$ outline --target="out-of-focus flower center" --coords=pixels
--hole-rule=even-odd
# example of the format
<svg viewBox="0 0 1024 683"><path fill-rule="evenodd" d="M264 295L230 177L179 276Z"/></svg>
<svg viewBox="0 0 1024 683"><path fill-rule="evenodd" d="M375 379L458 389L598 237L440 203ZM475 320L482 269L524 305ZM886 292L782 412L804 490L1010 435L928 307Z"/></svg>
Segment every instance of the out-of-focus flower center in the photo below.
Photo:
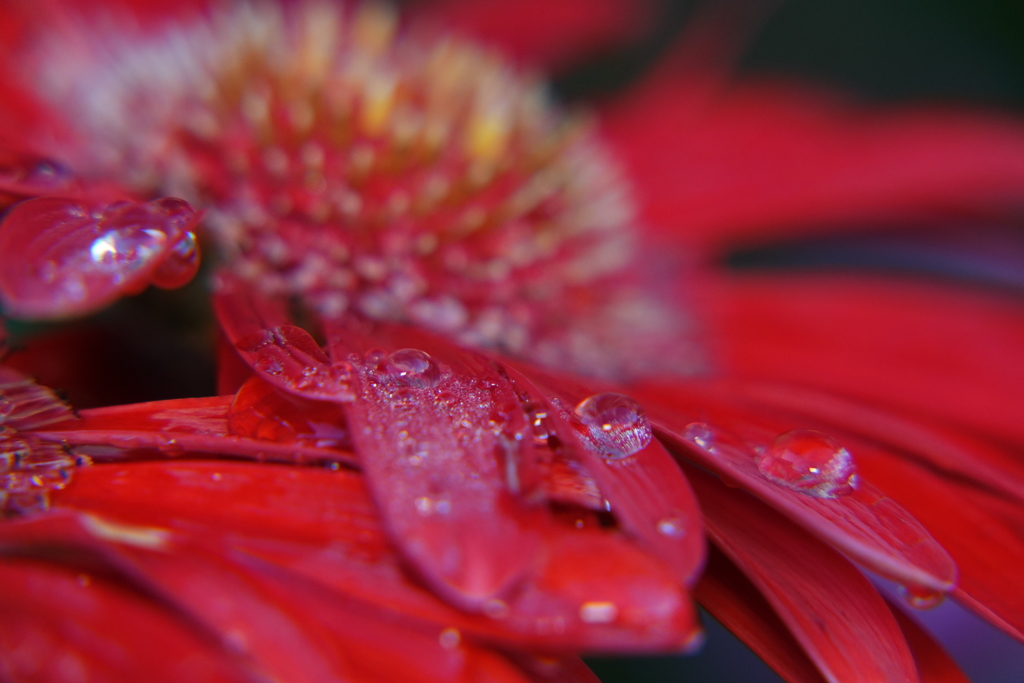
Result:
<svg viewBox="0 0 1024 683"><path fill-rule="evenodd" d="M355 312L372 318L418 324L472 345L497 349L549 364L608 375L633 372L645 364L677 370L689 362L634 350L638 339L663 340L677 335L675 317L623 281L631 260L635 215L625 183L590 127L548 104L543 85L476 45L438 34L399 32L394 12L375 4L347 11L332 4L309 2L283 9L272 4L239 4L198 22L70 55L66 44L42 50L41 82L48 98L78 111L84 151L72 162L98 176L113 176L148 192L178 195L209 209L208 222L230 267L267 293L294 296L325 317Z"/></svg>

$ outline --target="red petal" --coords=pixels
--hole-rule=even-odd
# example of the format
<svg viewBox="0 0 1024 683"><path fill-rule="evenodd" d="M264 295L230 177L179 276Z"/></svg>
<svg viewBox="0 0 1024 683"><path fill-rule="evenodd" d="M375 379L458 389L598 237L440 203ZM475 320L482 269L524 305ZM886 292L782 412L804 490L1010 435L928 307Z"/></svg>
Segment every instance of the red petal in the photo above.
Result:
<svg viewBox="0 0 1024 683"><path fill-rule="evenodd" d="M799 644L762 594L725 554L711 544L708 555L708 567L693 592L697 601L789 683L824 683L825 680Z"/></svg>
<svg viewBox="0 0 1024 683"><path fill-rule="evenodd" d="M200 216L181 200L163 199L144 205L123 202L107 205L97 205L76 200L46 197L24 201L11 209L0 224L0 298L8 315L23 318L58 318L86 314L104 307L123 295L137 293L155 279L163 283L165 265L180 258L177 252L183 245L193 247L182 252L183 259L195 254L192 230ZM186 269L194 274L194 257Z"/></svg>
<svg viewBox="0 0 1024 683"><path fill-rule="evenodd" d="M194 538L219 539L230 547L395 614L503 643L519 642L535 648L634 651L683 646L693 635L695 615L673 577L661 566L615 537L589 530L575 531L551 540L547 553L538 558L538 577L505 603L493 603L488 615L470 615L448 606L405 577L382 531L360 477L344 471L223 462L139 463L82 468L67 489L53 493L54 508L73 508L129 524L165 528ZM619 618L609 623L583 622L579 610L588 603L617 605ZM12 533L11 526L0 528L0 535Z"/></svg>
<svg viewBox="0 0 1024 683"><path fill-rule="evenodd" d="M227 274L221 274L214 300L214 306L221 328L239 355L262 379L283 391L314 400L341 402L351 401L354 395L351 385L352 368L346 360L330 361L309 333L293 325L282 303L253 291L252 287Z"/></svg>
<svg viewBox="0 0 1024 683"><path fill-rule="evenodd" d="M515 495L516 487L499 461L504 450L521 451L525 419L514 391L483 357L407 332L404 339L388 344L380 333L365 341L342 328L330 329L332 358L366 354L365 361L355 362L360 376L358 397L345 408L353 440L373 496L394 542L435 590L462 607L479 611L486 602L504 597L513 586L527 579L543 544L544 509L536 504L531 506ZM409 359L422 364L422 374L403 381L394 353L406 345L416 346ZM383 344L390 350L374 354L372 345Z"/></svg>
<svg viewBox="0 0 1024 683"><path fill-rule="evenodd" d="M959 566L960 576L953 594L961 603L1024 643L1024 588L1021 584L1019 567L1024 566L1024 539L1020 532L1024 521L1015 505L1002 505L1015 511L1013 518L997 514L984 504L990 495L954 479L946 479L913 462L893 458L885 453L862 447L859 457L863 471L888 491L928 527L937 540L949 551Z"/></svg>
<svg viewBox="0 0 1024 683"><path fill-rule="evenodd" d="M653 3L622 0L520 0L512 4L494 0L431 0L418 12L416 6L411 7L412 19L431 22L498 46L506 54L530 64L555 68L563 66L598 50L639 37L650 27L653 17Z"/></svg>
<svg viewBox="0 0 1024 683"><path fill-rule="evenodd" d="M693 493L674 460L658 441L654 440L645 448L627 458L619 460L605 460L586 445L582 444L572 428L563 428L558 435L568 444L577 443L573 453L596 483L626 533L636 538L642 546L668 563L688 586L694 583L704 563L704 545L700 522L700 511ZM524 374L539 386L548 397L574 407L596 391L537 369L523 367ZM566 423L569 417L566 413L561 419Z"/></svg>
<svg viewBox="0 0 1024 683"><path fill-rule="evenodd" d="M649 388L633 390L635 394L645 400L657 433L675 452L708 468L749 491L846 554L877 572L905 584L943 591L951 587L956 577L956 567L949 555L914 517L871 485L869 477L862 479L855 493L831 498L819 498L774 484L760 474L752 451L744 444L717 429L728 428L746 438L755 433L754 443L767 445L773 437L789 429L767 430L763 427L764 417L756 414L751 415L729 404L717 405L706 391L699 392L695 398L688 397L681 384L659 395ZM714 443L703 447L688 428L698 415L709 422ZM668 410L659 404L673 406ZM702 430L709 427L699 423Z"/></svg>
<svg viewBox="0 0 1024 683"><path fill-rule="evenodd" d="M1018 298L906 280L821 275L777 277L749 276L705 282L707 319L724 372L734 376L750 377L818 387L862 399L870 405L899 408L900 412L953 422L1024 444L1024 422L1020 418L1020 388L1024 383L1024 365L1021 361L1024 333Z"/></svg>
<svg viewBox="0 0 1024 683"><path fill-rule="evenodd" d="M751 497L726 487L718 480L691 466L686 466L686 472L699 496L711 538L756 585L827 679L838 681L917 681L917 676L911 654L886 604L863 575L841 556Z"/></svg>
<svg viewBox="0 0 1024 683"><path fill-rule="evenodd" d="M966 676L938 642L926 631L896 606L892 606L892 612L898 623L908 644L911 648L921 681L921 683L971 683Z"/></svg>
<svg viewBox="0 0 1024 683"><path fill-rule="evenodd" d="M225 651L185 619L123 585L111 582L108 578L45 563L7 557L0 565L0 666L5 678L62 683L72 680L107 681L111 683L135 683L142 680L158 683L250 681L250 676L242 673L237 657Z"/></svg>
<svg viewBox="0 0 1024 683"><path fill-rule="evenodd" d="M248 423L249 432L233 430L228 426L233 397L214 397L199 399L179 399L81 411L79 419L50 426L34 431L39 438L60 442L77 447L77 452L101 459L105 457L125 458L135 449L156 450L167 456L175 457L190 453L202 453L281 461L344 462L355 465L354 455L343 449L344 444L324 439L303 439L299 433L293 439L280 439L280 429L268 435L259 424Z"/></svg>
<svg viewBox="0 0 1024 683"><path fill-rule="evenodd" d="M972 481L991 490L1024 501L1024 466L1010 449L996 447L982 440L939 425L924 423L901 416L890 410L881 410L825 392L773 383L737 382L729 384L729 393L750 401L760 409L775 415L783 411L806 422L807 418L845 432L869 438L892 449L903 451L909 457L921 460L949 475Z"/></svg>
<svg viewBox="0 0 1024 683"><path fill-rule="evenodd" d="M674 238L702 245L723 246L743 238L798 233L934 211L1011 209L1017 205L1024 180L1024 128L1011 119L972 112L923 107L881 112L840 102L804 88L779 84L747 84L734 87L709 102L703 81L664 70L607 112L604 128L623 158L647 205L647 222L671 231ZM679 230L681 217L685 217L685 230Z"/></svg>

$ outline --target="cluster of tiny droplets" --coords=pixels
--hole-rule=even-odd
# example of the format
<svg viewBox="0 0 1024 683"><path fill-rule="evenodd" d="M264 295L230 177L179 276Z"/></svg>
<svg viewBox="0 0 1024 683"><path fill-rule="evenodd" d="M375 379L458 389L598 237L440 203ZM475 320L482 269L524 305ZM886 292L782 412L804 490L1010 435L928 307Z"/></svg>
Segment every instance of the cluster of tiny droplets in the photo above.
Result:
<svg viewBox="0 0 1024 683"><path fill-rule="evenodd" d="M80 460L68 452L62 444L43 440L31 433L32 429L73 417L70 408L51 391L28 380L7 378L0 381L0 513L16 514L46 510L49 504L49 493L63 488L69 483L74 469Z"/></svg>
<svg viewBox="0 0 1024 683"><path fill-rule="evenodd" d="M693 355L680 347L680 316L641 291L620 285L633 257L635 212L624 180L584 117L567 115L550 105L542 83L517 71L488 50L449 36L400 30L393 10L370 3L349 10L323 2L304 2L284 9L272 3L234 5L186 27L174 27L157 37L127 38L68 60L68 45L46 52L41 81L49 97L82 113L78 122L89 144L78 163L97 175L121 178L150 192L177 195L208 209L207 223L232 269L267 293L296 297L322 316L359 315L424 326L468 345L495 349L565 369L614 376L649 370L692 371Z"/></svg>

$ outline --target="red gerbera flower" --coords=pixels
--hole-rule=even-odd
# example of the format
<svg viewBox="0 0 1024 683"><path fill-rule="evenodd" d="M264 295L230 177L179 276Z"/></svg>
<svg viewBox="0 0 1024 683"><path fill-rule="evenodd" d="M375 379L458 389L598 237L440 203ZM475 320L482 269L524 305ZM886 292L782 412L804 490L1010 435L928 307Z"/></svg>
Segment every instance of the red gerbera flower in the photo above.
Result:
<svg viewBox="0 0 1024 683"><path fill-rule="evenodd" d="M109 405L75 354L92 332L11 355L0 376L4 524L0 525L0 671L10 680L593 681L577 653L685 651L700 639L692 595L790 681L956 681L959 670L914 622L884 600L857 566L898 583L919 607L949 594L1020 639L1024 596L1012 570L1024 551L1018 530L1024 474L1016 459L1015 307L969 295L959 303L934 287L874 288L858 281L735 283L690 262L684 275L636 245L648 239L703 260L721 243L758 227L963 210L1004 216L1024 188L1024 133L1014 124L927 112L844 119L828 105L750 88L723 93L660 72L594 123L555 108L523 66L614 40L634 29L625 3L434 3L406 26L382 5L347 7L324 2L149 5L10 7L3 63L0 289L6 316L16 321L88 315L149 286L180 288L197 274L200 240L219 260L209 279L218 332L217 396ZM987 357L946 357L937 337L992 349ZM100 405L77 412L24 371ZM703 314L719 369L703 350L683 297ZM521 64L447 32L449 25L506 47ZM539 17L544 31L525 31L515 22ZM959 400L934 382L954 382Z"/></svg>

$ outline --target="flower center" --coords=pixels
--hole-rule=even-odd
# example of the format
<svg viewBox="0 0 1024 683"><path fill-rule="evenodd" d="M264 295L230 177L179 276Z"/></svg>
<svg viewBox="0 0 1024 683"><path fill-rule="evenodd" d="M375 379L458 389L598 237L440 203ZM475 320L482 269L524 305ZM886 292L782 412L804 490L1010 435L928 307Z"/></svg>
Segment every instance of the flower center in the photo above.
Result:
<svg viewBox="0 0 1024 683"><path fill-rule="evenodd" d="M643 354L629 352L636 339L672 337L676 318L624 284L632 256L635 215L627 187L596 135L581 117L570 117L548 103L543 85L481 47L451 37L399 30L394 12L373 3L348 11L328 3L306 2L282 8L271 4L237 5L192 26L128 42L113 55L60 63L47 71L51 98L78 104L88 145L84 162L95 175L114 176L148 192L178 195L209 209L208 221L229 267L267 293L295 297L322 316L357 315L424 326L470 344L594 374L615 375Z"/></svg>

